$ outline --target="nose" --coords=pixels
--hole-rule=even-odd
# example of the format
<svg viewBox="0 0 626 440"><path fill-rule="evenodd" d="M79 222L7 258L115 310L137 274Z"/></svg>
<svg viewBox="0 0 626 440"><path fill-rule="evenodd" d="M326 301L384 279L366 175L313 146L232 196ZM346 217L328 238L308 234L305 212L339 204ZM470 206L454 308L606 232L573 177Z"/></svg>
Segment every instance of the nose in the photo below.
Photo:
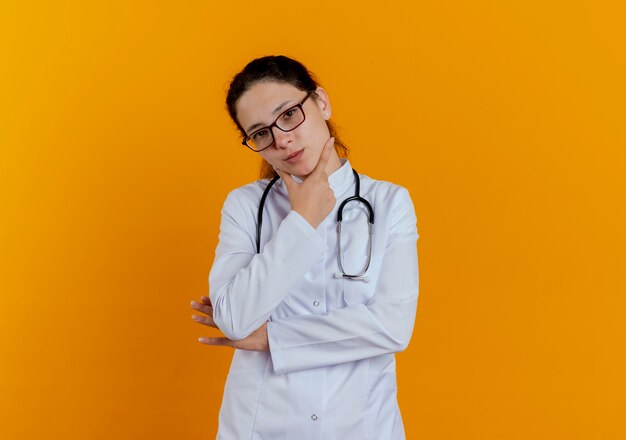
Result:
<svg viewBox="0 0 626 440"><path fill-rule="evenodd" d="M290 132L285 132L281 130L276 127L272 127L274 139L275 144L276 148L280 148L283 149L288 147L292 140Z"/></svg>

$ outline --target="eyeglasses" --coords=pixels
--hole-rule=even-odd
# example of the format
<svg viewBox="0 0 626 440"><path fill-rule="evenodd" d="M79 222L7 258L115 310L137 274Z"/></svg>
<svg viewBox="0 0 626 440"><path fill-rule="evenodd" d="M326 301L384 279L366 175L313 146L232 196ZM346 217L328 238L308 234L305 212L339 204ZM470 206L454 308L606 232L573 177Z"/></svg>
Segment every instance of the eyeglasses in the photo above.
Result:
<svg viewBox="0 0 626 440"><path fill-rule="evenodd" d="M274 137L272 129L274 126L284 132L288 132L293 130L302 124L305 120L305 115L302 107L304 103L314 92L311 90L301 102L281 113L275 121L270 125L257 130L243 139L242 144L256 152L262 151L270 146L274 143Z"/></svg>

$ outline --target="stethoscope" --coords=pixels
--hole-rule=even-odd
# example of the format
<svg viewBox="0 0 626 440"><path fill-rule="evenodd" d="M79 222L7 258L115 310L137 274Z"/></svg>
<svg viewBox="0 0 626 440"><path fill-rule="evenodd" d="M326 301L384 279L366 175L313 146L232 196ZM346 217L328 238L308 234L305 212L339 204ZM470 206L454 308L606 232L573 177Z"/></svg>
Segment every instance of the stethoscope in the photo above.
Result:
<svg viewBox="0 0 626 440"><path fill-rule="evenodd" d="M340 272L335 273L335 278L344 278L350 280L359 280L369 282L371 277L365 275L370 265L372 253L372 239L374 220L374 212L372 207L368 201L360 196L360 179L358 173L352 168L355 181L355 195L347 198L339 205L337 216L337 255ZM341 249L341 230L343 210L346 204L353 201L362 202L368 210L368 255L365 267L359 274L347 274L344 269L343 260ZM279 176L275 176L269 183L265 189L260 201L257 217L257 232L256 241L257 253L260 253L261 230L262 226L264 204L270 189L279 178Z"/></svg>

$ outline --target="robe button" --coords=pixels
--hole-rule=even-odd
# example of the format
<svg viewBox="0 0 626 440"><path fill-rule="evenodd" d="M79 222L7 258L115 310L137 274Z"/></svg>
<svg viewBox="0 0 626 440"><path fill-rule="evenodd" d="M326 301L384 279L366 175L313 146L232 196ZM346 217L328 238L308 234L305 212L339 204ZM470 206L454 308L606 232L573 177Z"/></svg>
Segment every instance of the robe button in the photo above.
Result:
<svg viewBox="0 0 626 440"><path fill-rule="evenodd" d="M314 422L315 421L319 418L318 417L316 414L313 414L312 416L311 414L311 418Z"/></svg>

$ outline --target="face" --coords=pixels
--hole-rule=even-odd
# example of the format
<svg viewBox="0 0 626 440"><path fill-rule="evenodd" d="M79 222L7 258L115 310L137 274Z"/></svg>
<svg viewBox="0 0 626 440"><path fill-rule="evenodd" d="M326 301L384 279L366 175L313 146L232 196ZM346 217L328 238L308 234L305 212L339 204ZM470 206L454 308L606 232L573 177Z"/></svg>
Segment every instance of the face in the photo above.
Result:
<svg viewBox="0 0 626 440"><path fill-rule="evenodd" d="M305 116L304 122L292 131L285 132L273 126L274 144L258 153L275 168L279 169L293 175L304 178L313 171L319 160L323 147L331 136L325 121L330 117L331 109L326 92L319 86L315 94L311 95L302 106ZM248 135L261 128L271 125L281 113L301 102L306 96L307 92L300 90L288 83L263 81L256 83L240 97L236 104L237 119ZM339 158L333 149L327 168L328 176L340 166Z"/></svg>

